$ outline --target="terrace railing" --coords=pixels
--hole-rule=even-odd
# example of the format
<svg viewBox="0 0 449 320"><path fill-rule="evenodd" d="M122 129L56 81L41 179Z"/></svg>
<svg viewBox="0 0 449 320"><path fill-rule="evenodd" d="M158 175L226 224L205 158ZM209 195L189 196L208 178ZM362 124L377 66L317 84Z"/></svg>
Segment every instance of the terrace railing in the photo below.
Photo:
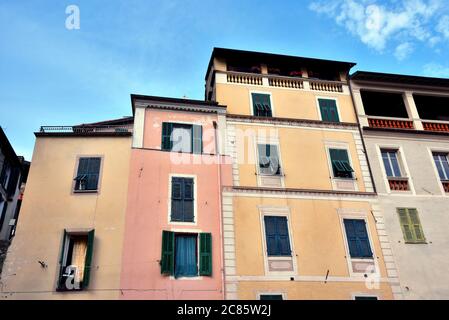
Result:
<svg viewBox="0 0 449 320"><path fill-rule="evenodd" d="M132 133L133 126L131 125L114 125L92 126L88 125L70 126L40 126L40 133L83 133L87 134L92 133Z"/></svg>

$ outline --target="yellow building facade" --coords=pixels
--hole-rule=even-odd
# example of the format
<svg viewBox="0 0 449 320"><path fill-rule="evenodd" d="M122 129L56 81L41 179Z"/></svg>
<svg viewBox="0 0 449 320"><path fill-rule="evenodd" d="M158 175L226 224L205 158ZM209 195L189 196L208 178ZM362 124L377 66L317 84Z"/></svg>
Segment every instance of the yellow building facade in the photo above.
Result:
<svg viewBox="0 0 449 320"><path fill-rule="evenodd" d="M127 119L80 127L43 128L37 134L27 188L23 201L21 212L21 220L6 259L2 275L2 299L118 299L120 295L120 278L131 145L132 117Z"/></svg>
<svg viewBox="0 0 449 320"><path fill-rule="evenodd" d="M223 191L223 213L225 280L226 299L388 299L399 298L397 273L374 188L347 80L349 71L353 64L348 63L215 48L210 61L206 78L206 98L227 106L227 154L233 158L233 187Z"/></svg>

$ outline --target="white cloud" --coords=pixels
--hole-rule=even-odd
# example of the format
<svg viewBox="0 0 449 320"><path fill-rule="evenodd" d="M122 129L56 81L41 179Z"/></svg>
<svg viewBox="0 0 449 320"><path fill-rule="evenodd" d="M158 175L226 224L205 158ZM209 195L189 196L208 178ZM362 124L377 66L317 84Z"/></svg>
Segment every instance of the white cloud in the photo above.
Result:
<svg viewBox="0 0 449 320"><path fill-rule="evenodd" d="M401 44L396 47L394 55L400 61L401 61L407 58L413 51L413 46L411 43L407 42Z"/></svg>
<svg viewBox="0 0 449 320"><path fill-rule="evenodd" d="M442 34L445 38L449 40L449 17L448 15L444 15L440 20L438 23L436 30Z"/></svg>
<svg viewBox="0 0 449 320"><path fill-rule="evenodd" d="M365 45L378 51L383 52L388 49L391 42L396 43L394 54L400 61L412 53L414 47L412 43L419 41L434 46L440 42L440 33L449 39L449 16L443 17L434 31L435 20L442 8L447 8L447 3L440 0L393 0L380 2L379 0L316 0L310 4L309 9L320 14L326 15L334 19L337 24L344 27L353 35L359 38Z"/></svg>
<svg viewBox="0 0 449 320"><path fill-rule="evenodd" d="M449 67L436 63L429 63L424 66L423 74L426 76L432 77L443 78L449 78Z"/></svg>

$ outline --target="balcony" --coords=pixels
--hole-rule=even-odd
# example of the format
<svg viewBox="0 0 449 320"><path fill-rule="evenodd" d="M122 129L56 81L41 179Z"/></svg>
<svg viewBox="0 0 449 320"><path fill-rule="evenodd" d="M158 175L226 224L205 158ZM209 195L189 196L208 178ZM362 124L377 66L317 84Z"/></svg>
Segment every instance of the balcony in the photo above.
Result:
<svg viewBox="0 0 449 320"><path fill-rule="evenodd" d="M445 122L435 122L423 121L422 123L425 131L444 132L445 132L449 133L449 123Z"/></svg>
<svg viewBox="0 0 449 320"><path fill-rule="evenodd" d="M374 117L370 116L368 120L369 127L374 128L383 128L404 129L414 129L414 126L413 121L409 120L398 119L390 118Z"/></svg>
<svg viewBox="0 0 449 320"><path fill-rule="evenodd" d="M389 186L391 191L409 191L410 189L409 190L408 178L390 177L388 178Z"/></svg>
<svg viewBox="0 0 449 320"><path fill-rule="evenodd" d="M41 126L39 132L45 134L87 134L85 135L93 134L114 133L118 134L123 133L132 133L133 129L133 124L127 124L125 125L109 125L93 126L89 125L71 126Z"/></svg>
<svg viewBox="0 0 449 320"><path fill-rule="evenodd" d="M337 93L342 93L349 92L349 90L346 83L342 81L337 81L314 79L299 77L293 77L277 75L267 74L248 73L231 71L219 71L217 78L218 82L220 78L219 74L225 74L225 82L228 83L261 86L293 89L300 90L307 90Z"/></svg>

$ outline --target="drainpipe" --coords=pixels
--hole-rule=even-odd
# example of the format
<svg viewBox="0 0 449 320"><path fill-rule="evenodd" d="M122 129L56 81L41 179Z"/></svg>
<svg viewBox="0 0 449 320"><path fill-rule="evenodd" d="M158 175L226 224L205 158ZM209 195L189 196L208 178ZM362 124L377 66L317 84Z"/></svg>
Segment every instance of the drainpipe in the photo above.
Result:
<svg viewBox="0 0 449 320"><path fill-rule="evenodd" d="M218 178L219 190L218 194L219 216L220 221L219 222L219 228L221 243L220 247L221 259L221 270L222 286L223 300L225 300L226 291L225 286L225 277L224 272L225 274L224 259L224 236L222 228L223 224L222 200L222 194L221 171L221 161L218 140L217 132L218 132L217 126L217 122L213 121L214 132L215 146L215 151L217 159L217 163L218 169L217 168Z"/></svg>
<svg viewBox="0 0 449 320"><path fill-rule="evenodd" d="M369 162L367 151L364 137L360 123L355 101L351 84L351 80L348 71L348 79L349 89L352 101L357 123L358 128L361 138L368 167L373 187L373 191L377 194L377 191L372 171L370 160Z"/></svg>

